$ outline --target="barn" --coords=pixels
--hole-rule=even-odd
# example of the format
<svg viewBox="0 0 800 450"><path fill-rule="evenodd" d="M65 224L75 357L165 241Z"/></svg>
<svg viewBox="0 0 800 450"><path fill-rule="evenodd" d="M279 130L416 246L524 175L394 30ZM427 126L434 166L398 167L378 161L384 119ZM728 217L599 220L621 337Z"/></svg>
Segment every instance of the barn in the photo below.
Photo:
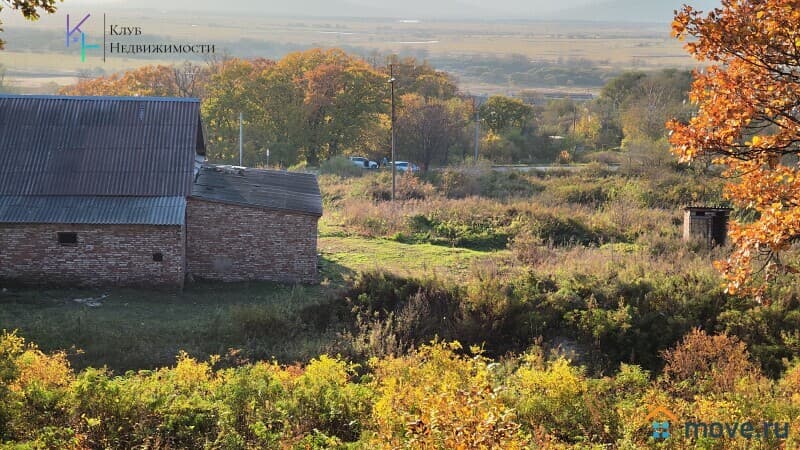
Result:
<svg viewBox="0 0 800 450"><path fill-rule="evenodd" d="M263 280L312 283L317 280L317 222L322 213L320 192L315 175L205 164L205 144L198 99L127 97L80 97L0 95L0 284L91 286L106 285L147 286L182 286L187 277L225 281Z"/></svg>

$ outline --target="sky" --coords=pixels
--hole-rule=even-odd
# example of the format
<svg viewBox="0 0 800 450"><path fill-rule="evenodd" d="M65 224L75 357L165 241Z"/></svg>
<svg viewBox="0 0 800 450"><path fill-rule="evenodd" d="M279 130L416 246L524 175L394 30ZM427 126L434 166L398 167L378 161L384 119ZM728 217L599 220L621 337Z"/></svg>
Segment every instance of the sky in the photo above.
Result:
<svg viewBox="0 0 800 450"><path fill-rule="evenodd" d="M236 14L311 17L384 17L418 19L470 19L477 20L484 19L503 20L516 19L613 21L640 22L670 22L673 10L688 2L697 9L706 10L719 5L719 0L509 0L415 0L390 1L380 0L231 0L223 2L216 0L65 0L74 4L127 8L152 8L168 11L215 11Z"/></svg>

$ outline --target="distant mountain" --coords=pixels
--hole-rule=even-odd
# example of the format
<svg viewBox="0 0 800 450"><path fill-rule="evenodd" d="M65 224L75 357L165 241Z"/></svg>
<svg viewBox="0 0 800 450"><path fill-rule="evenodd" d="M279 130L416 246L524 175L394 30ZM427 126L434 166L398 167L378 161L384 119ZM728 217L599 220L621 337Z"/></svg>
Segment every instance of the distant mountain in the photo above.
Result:
<svg viewBox="0 0 800 450"><path fill-rule="evenodd" d="M126 9L153 9L169 11L228 12L233 14L246 13L255 15L327 17L380 17L432 19L521 19L542 18L546 14L553 14L560 9L579 6L596 0L562 0L557 3L547 0L497 0L489 4L484 0L405 0L396 2L365 0L298 0L294 1L276 0L230 0L223 2L216 0L141 0L134 2L123 0L101 0L102 4L115 8ZM76 0L73 4L90 4L88 0Z"/></svg>
<svg viewBox="0 0 800 450"><path fill-rule="evenodd" d="M626 22L647 22L664 23L671 22L674 11L681 8L683 4L689 4L695 9L706 11L720 6L720 0L606 0L598 2L592 2L579 8L568 8L560 11L552 16L553 19L562 20L579 20L613 22L619 21Z"/></svg>

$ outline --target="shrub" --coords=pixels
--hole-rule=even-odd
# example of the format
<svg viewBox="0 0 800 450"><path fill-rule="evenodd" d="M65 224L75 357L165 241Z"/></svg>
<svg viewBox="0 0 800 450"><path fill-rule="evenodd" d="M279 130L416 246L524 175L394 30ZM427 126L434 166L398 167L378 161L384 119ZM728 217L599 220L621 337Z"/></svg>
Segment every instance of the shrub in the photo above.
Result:
<svg viewBox="0 0 800 450"><path fill-rule="evenodd" d="M291 399L288 408L288 413L296 428L294 433L307 434L316 429L328 436L337 437L345 441L354 441L359 438L363 427L368 423L371 403L371 391L367 386L351 383L350 378L354 375L356 367L341 360L324 356L311 360L300 377L292 381Z"/></svg>
<svg viewBox="0 0 800 450"><path fill-rule="evenodd" d="M751 377L759 374L757 367L751 362L744 343L735 338L723 334L711 336L698 329L694 329L673 349L664 352L663 356L666 362L663 373L664 380L669 390L686 395L709 393L721 393L733 391L739 381L743 378Z"/></svg>
<svg viewBox="0 0 800 450"><path fill-rule="evenodd" d="M322 162L319 169L320 174L326 174L337 175L341 177L346 177L359 176L363 174L364 169L356 166L345 156L335 156Z"/></svg>
<svg viewBox="0 0 800 450"><path fill-rule="evenodd" d="M432 343L404 358L389 358L374 362L376 399L373 410L376 432L370 443L373 448L396 448L409 446L413 448L487 448L520 449L526 447L527 438L521 431L513 410L502 403L492 379L492 369L488 360L479 356L469 357L456 354L462 347L457 343Z"/></svg>
<svg viewBox="0 0 800 450"><path fill-rule="evenodd" d="M608 441L611 437L606 430L614 428L615 417L610 396L595 392L581 369L571 365L563 356L545 363L537 353L530 353L523 358L523 363L510 378L508 389L504 394L505 401L517 410L520 422L532 431L540 426L549 434L567 442L579 442L584 441L597 442Z"/></svg>

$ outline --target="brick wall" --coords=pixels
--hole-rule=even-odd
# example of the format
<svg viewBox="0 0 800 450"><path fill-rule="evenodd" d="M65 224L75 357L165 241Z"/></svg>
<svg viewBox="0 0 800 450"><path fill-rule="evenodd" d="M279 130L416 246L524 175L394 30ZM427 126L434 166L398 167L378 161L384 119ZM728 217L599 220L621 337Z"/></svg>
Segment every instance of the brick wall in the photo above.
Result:
<svg viewBox="0 0 800 450"><path fill-rule="evenodd" d="M0 224L0 280L17 284L88 286L108 285L145 286L163 285L182 286L184 278L183 264L184 258L183 231L181 226L113 225L11 224ZM58 242L57 232L77 232L77 245L63 245ZM163 254L163 261L157 263L153 257L156 252Z"/></svg>
<svg viewBox="0 0 800 450"><path fill-rule="evenodd" d="M187 242L186 247L187 271L197 278L227 281L264 280L313 283L317 281L317 216L235 205L190 198L187 203Z"/></svg>

